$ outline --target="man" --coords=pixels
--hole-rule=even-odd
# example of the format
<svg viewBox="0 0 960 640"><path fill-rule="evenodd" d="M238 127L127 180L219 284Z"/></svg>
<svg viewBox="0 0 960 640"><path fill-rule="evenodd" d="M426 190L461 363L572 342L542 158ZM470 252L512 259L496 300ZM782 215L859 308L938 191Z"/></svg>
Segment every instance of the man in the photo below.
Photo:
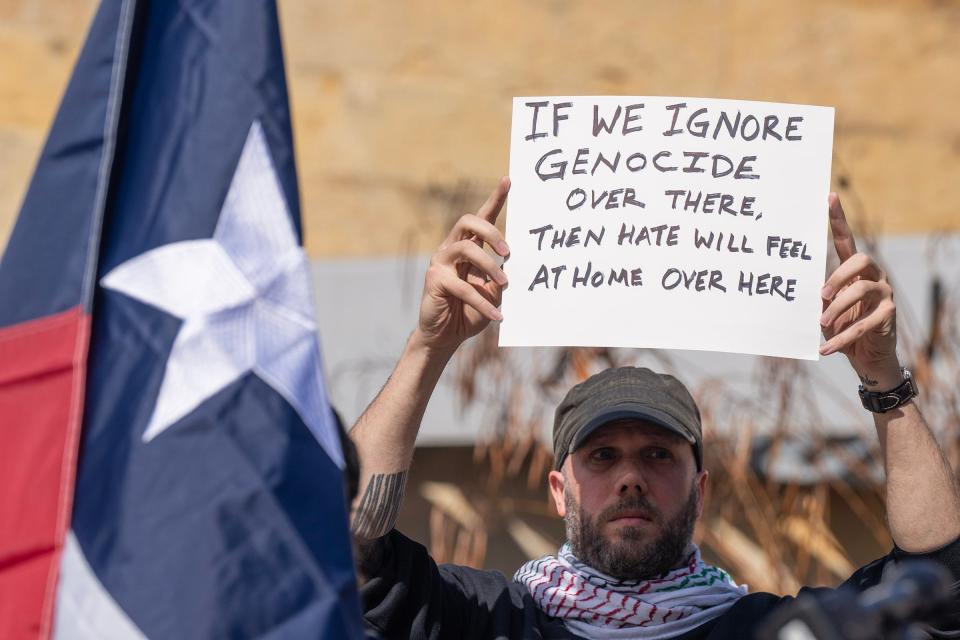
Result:
<svg viewBox="0 0 960 640"><path fill-rule="evenodd" d="M764 593L747 594L724 571L704 564L691 540L694 523L702 511L705 482L699 412L686 389L672 377L629 367L602 372L572 389L557 410L554 432L555 469L549 473L549 490L566 525L568 540L559 553L524 565L511 582L498 573L453 566L436 567L424 548L393 530L422 415L442 370L461 343L501 317L498 307L507 276L481 246L485 244L505 258L510 250L494 224L510 186L505 177L478 212L460 219L432 259L426 277L418 323L390 379L351 432L362 463L361 496L353 513L353 530L360 549L361 572L367 579L362 591L367 627L385 637L440 638L752 638L759 620L787 599ZM922 556L939 560L960 579L960 492L957 481L912 398L915 388L897 361L895 309L891 287L874 260L857 251L837 196L830 194L830 220L840 264L823 285L823 354L844 353L860 378L864 403L873 413L885 466L888 521L896 547L891 554L858 570L846 583L860 591L879 582L884 568L905 557ZM960 634L960 612L947 621Z"/></svg>

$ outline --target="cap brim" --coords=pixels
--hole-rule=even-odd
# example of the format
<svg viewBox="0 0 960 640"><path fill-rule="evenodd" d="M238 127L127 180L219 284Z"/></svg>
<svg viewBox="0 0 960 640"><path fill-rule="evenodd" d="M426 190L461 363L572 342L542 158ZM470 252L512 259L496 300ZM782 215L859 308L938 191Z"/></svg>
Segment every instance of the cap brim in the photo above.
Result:
<svg viewBox="0 0 960 640"><path fill-rule="evenodd" d="M697 441L694 435L678 421L667 413L646 405L631 403L625 403L610 408L596 415L580 428L571 443L569 451L573 452L593 433L601 427L611 422L628 419L636 419L657 425L673 432L687 440L692 445L696 445Z"/></svg>

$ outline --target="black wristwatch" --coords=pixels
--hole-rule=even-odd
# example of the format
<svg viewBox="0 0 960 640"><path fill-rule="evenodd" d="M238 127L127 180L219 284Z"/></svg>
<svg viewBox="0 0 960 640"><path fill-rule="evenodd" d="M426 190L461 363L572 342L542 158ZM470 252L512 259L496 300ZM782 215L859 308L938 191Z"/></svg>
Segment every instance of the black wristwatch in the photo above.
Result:
<svg viewBox="0 0 960 640"><path fill-rule="evenodd" d="M905 368L900 368L904 379L900 385L890 391L880 392L867 391L863 385L859 385L859 395L864 408L875 413L883 413L898 408L916 396L918 392L917 388L909 371Z"/></svg>

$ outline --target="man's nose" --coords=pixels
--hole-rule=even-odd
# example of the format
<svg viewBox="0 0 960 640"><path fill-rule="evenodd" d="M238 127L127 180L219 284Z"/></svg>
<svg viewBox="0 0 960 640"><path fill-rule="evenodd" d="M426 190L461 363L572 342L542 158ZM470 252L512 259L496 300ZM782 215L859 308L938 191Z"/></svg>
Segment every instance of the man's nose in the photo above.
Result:
<svg viewBox="0 0 960 640"><path fill-rule="evenodd" d="M619 495L624 496L634 493L642 495L647 492L647 485L642 471L638 465L631 464L625 467L619 479L618 486L618 491Z"/></svg>

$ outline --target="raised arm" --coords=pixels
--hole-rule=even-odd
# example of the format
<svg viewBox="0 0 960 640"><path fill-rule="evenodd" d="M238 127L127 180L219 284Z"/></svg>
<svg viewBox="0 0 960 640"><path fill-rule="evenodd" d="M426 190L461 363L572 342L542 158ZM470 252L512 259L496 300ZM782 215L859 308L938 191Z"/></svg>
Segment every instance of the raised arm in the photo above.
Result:
<svg viewBox="0 0 960 640"><path fill-rule="evenodd" d="M953 471L920 412L915 398L897 409L874 415L886 474L886 505L891 535L899 548L912 552L928 551L944 546L960 537L960 489ZM871 391L887 391L899 386L903 379L896 351L896 312L892 289L884 273L872 258L856 251L855 242L836 193L830 195L830 222L835 245L841 264L828 278L823 289L824 308L821 323L827 341L821 347L822 356L841 351L846 355L865 388Z"/></svg>
<svg viewBox="0 0 960 640"><path fill-rule="evenodd" d="M426 406L447 363L463 341L479 333L492 320L501 320L499 306L506 277L494 258L482 250L485 243L504 258L509 251L501 232L494 226L509 189L509 179L503 178L477 213L462 216L432 258L426 275L418 322L395 369L383 388L349 433L357 447L361 465L360 491L352 512L352 530L359 543L383 536L393 528L401 505L408 470L411 464L416 438Z"/></svg>

